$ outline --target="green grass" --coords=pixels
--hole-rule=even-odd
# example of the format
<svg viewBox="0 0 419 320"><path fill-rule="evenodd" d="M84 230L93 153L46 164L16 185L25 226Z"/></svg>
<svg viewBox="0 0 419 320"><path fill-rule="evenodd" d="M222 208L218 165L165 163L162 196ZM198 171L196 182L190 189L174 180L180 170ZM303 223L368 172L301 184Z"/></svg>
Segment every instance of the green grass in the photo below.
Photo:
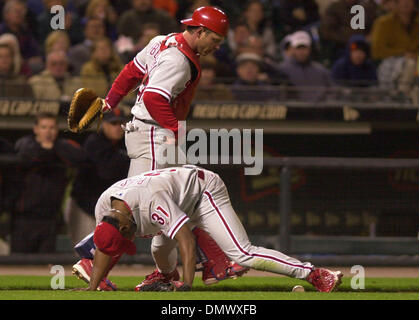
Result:
<svg viewBox="0 0 419 320"><path fill-rule="evenodd" d="M87 286L84 282L72 276L65 277L65 290L52 290L50 285L51 277L45 276L0 276L0 300L327 300L419 300L419 278L365 278L365 290L352 290L351 285L351 278L343 278L343 282L338 291L329 294L316 292L313 287L306 282L290 278L266 277L245 277L234 280L226 280L212 286L205 286L200 279L196 279L194 285L194 291L190 292L162 293L138 293L133 291L134 286L142 281L144 277L110 277L118 286L118 292L76 292L71 289ZM307 289L305 293L292 293L291 288L297 284L303 285Z"/></svg>

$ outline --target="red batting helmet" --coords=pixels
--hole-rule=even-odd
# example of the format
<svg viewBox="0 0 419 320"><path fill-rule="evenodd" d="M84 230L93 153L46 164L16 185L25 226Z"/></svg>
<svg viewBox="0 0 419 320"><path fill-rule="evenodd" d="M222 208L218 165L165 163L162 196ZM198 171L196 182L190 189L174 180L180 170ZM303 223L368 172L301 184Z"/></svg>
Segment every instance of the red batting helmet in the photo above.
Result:
<svg viewBox="0 0 419 320"><path fill-rule="evenodd" d="M204 6L206 7L201 7L197 9L193 12L192 17L188 19L181 20L181 23L190 26L200 26L205 27L214 32L224 37L227 35L229 24L227 16L223 11L217 8L209 6Z"/></svg>

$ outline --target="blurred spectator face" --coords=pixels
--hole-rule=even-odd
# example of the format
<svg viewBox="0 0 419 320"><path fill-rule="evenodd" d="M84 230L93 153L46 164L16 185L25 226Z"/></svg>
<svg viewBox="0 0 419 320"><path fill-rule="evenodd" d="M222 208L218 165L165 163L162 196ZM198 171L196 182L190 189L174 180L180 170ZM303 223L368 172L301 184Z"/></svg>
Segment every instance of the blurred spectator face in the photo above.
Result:
<svg viewBox="0 0 419 320"><path fill-rule="evenodd" d="M257 82L260 71L258 63L254 61L244 61L239 64L237 68L237 73L240 79L250 83L252 83Z"/></svg>
<svg viewBox="0 0 419 320"><path fill-rule="evenodd" d="M51 74L54 78L56 78L60 79L64 78L67 72L68 64L67 58L65 52L61 51L54 51L49 54L48 53L46 65L47 69Z"/></svg>
<svg viewBox="0 0 419 320"><path fill-rule="evenodd" d="M252 2L248 7L245 13L246 20L251 24L257 24L262 20L264 16L263 7L261 3L257 2Z"/></svg>
<svg viewBox="0 0 419 320"><path fill-rule="evenodd" d="M103 20L105 19L107 14L108 4L106 0L101 0L103 1L98 1L94 9L93 8L92 16L99 19Z"/></svg>
<svg viewBox="0 0 419 320"><path fill-rule="evenodd" d="M366 54L363 50L357 49L350 51L350 57L351 61L354 65L358 66L363 64L366 58Z"/></svg>
<svg viewBox="0 0 419 320"><path fill-rule="evenodd" d="M23 2L15 1L10 1L5 4L4 11L4 19L9 26L21 26L24 24L27 11L27 7L26 6Z"/></svg>
<svg viewBox="0 0 419 320"><path fill-rule="evenodd" d="M102 21L98 19L91 19L87 21L84 32L86 38L92 41L94 41L100 38L105 36L105 29L104 25Z"/></svg>
<svg viewBox="0 0 419 320"><path fill-rule="evenodd" d="M203 28L199 28L197 32L198 32L198 37L196 43L197 52L202 56L205 56L210 54L214 52L219 49L221 43L224 39L225 38L211 31L207 30Z"/></svg>
<svg viewBox="0 0 419 320"><path fill-rule="evenodd" d="M208 86L214 83L214 81L216 74L215 70L212 68L204 68L203 70L202 68L200 82L199 84L202 86Z"/></svg>
<svg viewBox="0 0 419 320"><path fill-rule="evenodd" d="M141 12L145 12L149 10L152 6L152 0L132 0L132 6L136 11Z"/></svg>
<svg viewBox="0 0 419 320"><path fill-rule="evenodd" d="M396 10L399 14L404 15L409 15L413 13L415 9L415 5L414 0L396 0Z"/></svg>
<svg viewBox="0 0 419 320"><path fill-rule="evenodd" d="M95 44L95 48L93 52L93 56L92 57L101 64L103 65L107 64L110 60L112 56L112 48L110 43L106 40L98 40Z"/></svg>
<svg viewBox="0 0 419 320"><path fill-rule="evenodd" d="M13 68L13 53L11 48L5 45L4 46L0 46L0 75L5 75L10 74Z"/></svg>
<svg viewBox="0 0 419 320"><path fill-rule="evenodd" d="M234 30L234 42L238 45L236 46L241 46L247 43L247 41L250 35L250 32L247 26L245 25L238 25Z"/></svg>
<svg viewBox="0 0 419 320"><path fill-rule="evenodd" d="M144 25L142 34L138 40L138 44L139 48L143 48L156 36L160 34L160 31L157 25L151 24L147 25Z"/></svg>
<svg viewBox="0 0 419 320"><path fill-rule="evenodd" d="M53 44L51 48L51 51L67 51L69 49L69 45L68 41L64 38L58 38Z"/></svg>
<svg viewBox="0 0 419 320"><path fill-rule="evenodd" d="M307 46L303 45L300 45L292 49L292 56L300 63L304 63L308 61L310 57L311 52L311 48Z"/></svg>
<svg viewBox="0 0 419 320"><path fill-rule="evenodd" d="M290 39L291 53L295 60L300 63L304 63L308 61L310 57L311 51L311 38L309 34L307 32L303 31L297 31L290 36Z"/></svg>
<svg viewBox="0 0 419 320"><path fill-rule="evenodd" d="M54 142L57 138L59 130L58 129L58 125L56 119L47 117L43 118L38 119L37 123L34 127L33 130L37 141L41 143L48 142Z"/></svg>
<svg viewBox="0 0 419 320"><path fill-rule="evenodd" d="M103 121L102 128L104 134L109 140L114 141L118 141L122 139L124 135L124 132L121 126L121 122L119 121L114 121L110 122L106 121Z"/></svg>
<svg viewBox="0 0 419 320"><path fill-rule="evenodd" d="M250 36L248 39L247 44L243 47L239 49L239 53L246 52L254 53L262 57L264 56L264 47L263 40L259 37L254 36Z"/></svg>
<svg viewBox="0 0 419 320"><path fill-rule="evenodd" d="M51 32L45 41L46 52L48 53L54 51L63 51L67 52L70 46L70 40L68 36L65 32L65 31L64 31L59 30Z"/></svg>

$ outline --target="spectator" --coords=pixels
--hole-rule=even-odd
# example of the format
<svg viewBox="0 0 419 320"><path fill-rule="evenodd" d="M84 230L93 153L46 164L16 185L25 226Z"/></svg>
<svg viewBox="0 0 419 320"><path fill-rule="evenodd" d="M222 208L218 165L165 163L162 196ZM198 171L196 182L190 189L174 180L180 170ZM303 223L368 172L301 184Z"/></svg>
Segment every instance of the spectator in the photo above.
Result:
<svg viewBox="0 0 419 320"><path fill-rule="evenodd" d="M3 9L3 21L0 25L0 34L11 33L16 36L23 59L28 60L28 64L36 69L36 64L43 64L39 52L38 45L31 31L27 26L25 19L27 9L26 5L23 1L15 0L8 0Z"/></svg>
<svg viewBox="0 0 419 320"><path fill-rule="evenodd" d="M73 142L58 138L58 126L57 119L51 114L38 114L33 130L34 134L23 137L16 142L15 148L20 158L26 162L20 168L22 176L19 187L19 196L14 206L12 217L11 252L32 253L38 252L50 253L55 251L58 216L67 182L65 165L79 164L85 161L85 155L81 148Z"/></svg>
<svg viewBox="0 0 419 320"><path fill-rule="evenodd" d="M29 79L29 83L32 87L34 95L37 99L54 100L69 102L75 91L80 87L80 80L71 76L68 71L68 60L65 51L53 51L47 55L46 62L46 69L38 75L33 76Z"/></svg>
<svg viewBox="0 0 419 320"><path fill-rule="evenodd" d="M332 85L331 78L328 70L319 63L312 60L311 57L311 37L306 31L298 31L290 36L291 57L283 62L279 65L279 71L287 76L290 84L295 87L296 98L302 101L309 102L316 102L325 98L329 87Z"/></svg>
<svg viewBox="0 0 419 320"><path fill-rule="evenodd" d="M142 26L146 23L156 23L163 34L171 33L179 29L177 22L165 12L152 8L152 0L132 0L132 4L133 8L125 12L119 19L117 27L119 35L130 37L134 43L138 40L141 34Z"/></svg>
<svg viewBox="0 0 419 320"><path fill-rule="evenodd" d="M19 63L14 58L14 49L9 45L5 43L0 43L0 96L3 97L13 98L32 97L32 92L30 86L27 85L25 77L19 73L20 69L20 65L16 63Z"/></svg>
<svg viewBox="0 0 419 320"><path fill-rule="evenodd" d="M344 56L334 63L331 74L335 82L345 86L354 87L367 87L376 84L377 77L375 65L373 63L370 59L370 53L369 46L363 35L353 35L350 39L348 43L346 52Z"/></svg>
<svg viewBox="0 0 419 320"><path fill-rule="evenodd" d="M254 53L243 53L237 56L236 63L237 64L236 71L238 77L234 83L232 89L235 99L241 101L266 101L269 96L266 93L264 86L267 85L266 76L262 72L262 60L260 56Z"/></svg>
<svg viewBox="0 0 419 320"><path fill-rule="evenodd" d="M100 19L88 19L85 25L84 32L84 36L85 40L81 43L74 46L70 47L69 52L69 60L71 64L72 68L72 75L79 75L81 70L82 65L90 59L93 43L97 40L105 36L105 27L103 23Z"/></svg>
<svg viewBox="0 0 419 320"><path fill-rule="evenodd" d="M122 59L125 64L130 62L135 56L139 52L156 36L160 35L160 30L158 25L154 23L147 23L143 25L141 35L137 42L134 44L131 38L127 37L121 36L115 44L118 52Z"/></svg>
<svg viewBox="0 0 419 320"><path fill-rule="evenodd" d="M251 35L250 30L248 26L244 20L238 20L235 24L229 31L227 37L226 41L225 41L220 45L220 49L214 53L215 57L221 62L223 62L229 65L233 65L236 57L238 53L238 49L247 45L248 40Z"/></svg>
<svg viewBox="0 0 419 320"><path fill-rule="evenodd" d="M314 0L284 0L280 1L278 18L279 18L279 25L282 26L281 34L289 34L302 29L308 29L312 25L317 24L320 20L318 3Z"/></svg>
<svg viewBox="0 0 419 320"><path fill-rule="evenodd" d="M328 5L321 20L319 31L322 44L322 50L327 52L328 58L333 62L344 54L346 45L352 35L360 33L366 36L370 33L371 27L373 22L377 16L378 6L374 0L337 0ZM355 5L362 5L365 12L365 29L353 29L351 26L351 19L353 18L353 14L351 14L351 7Z"/></svg>
<svg viewBox="0 0 419 320"><path fill-rule="evenodd" d="M45 41L45 55L48 55L50 52L55 51L61 51L68 52L68 51L70 47L70 39L66 31L58 30L51 32L48 36Z"/></svg>
<svg viewBox="0 0 419 320"><path fill-rule="evenodd" d="M92 19L98 19L102 21L104 25L106 30L106 34L112 41L116 41L118 37L116 28L116 24L118 19L118 16L115 10L109 1L110 0L93 0L88 2L89 3L86 9L84 21Z"/></svg>
<svg viewBox="0 0 419 320"><path fill-rule="evenodd" d="M216 77L217 61L215 57L211 55L209 55L201 58L201 77L197 89L195 96L195 101L229 101L233 99L232 93L226 85L216 83Z"/></svg>
<svg viewBox="0 0 419 320"><path fill-rule="evenodd" d="M247 4L243 15L246 22L252 35L259 36L263 39L263 42L266 54L275 59L277 55L276 51L275 38L270 20L265 17L263 4L258 0L250 0Z"/></svg>
<svg viewBox="0 0 419 320"><path fill-rule="evenodd" d="M47 37L50 32L54 30L51 29L51 20L55 13L51 13L51 7L55 5L60 5L65 7L65 29L68 33L72 44L81 43L83 40L82 26L81 21L78 15L75 11L69 10L68 5L67 7L68 1L66 0L44 0L44 10L37 18L37 38L39 43L43 43Z"/></svg>
<svg viewBox="0 0 419 320"><path fill-rule="evenodd" d="M130 160L126 153L124 142L124 132L121 127L124 120L119 109L114 109L113 111L104 115L101 131L92 133L88 136L83 146L88 159L88 164L80 168L73 185L71 196L66 200L64 215L73 244L77 244L81 240L88 234L94 230L96 224L94 214L95 204L101 193L114 183L127 176Z"/></svg>
<svg viewBox="0 0 419 320"><path fill-rule="evenodd" d="M394 56L404 56L414 58L419 54L419 14L415 9L414 0L397 0L395 11L379 17L374 23L372 33L372 57L376 60L382 60Z"/></svg>
<svg viewBox="0 0 419 320"><path fill-rule="evenodd" d="M13 57L14 73L19 74L25 75L25 77L26 77L30 75L30 71L29 67L23 59L21 55L20 50L19 44L17 38L13 34L9 33L6 33L0 36L0 42L1 44L5 44L9 46L13 49Z"/></svg>
<svg viewBox="0 0 419 320"><path fill-rule="evenodd" d="M277 78L281 78L282 75L278 74L277 70L278 66L277 62L273 59L272 59L270 55L266 54L263 39L259 36L250 35L247 40L244 44L239 46L236 51L238 56L243 53L248 53L257 54L261 59L261 68L267 72L262 74L268 77L272 80L277 81ZM235 61L234 63L231 65L235 65Z"/></svg>
<svg viewBox="0 0 419 320"><path fill-rule="evenodd" d="M113 45L109 38L104 37L98 40L96 40L93 46L92 51L91 59L83 65L80 74L82 79L83 87L91 88L100 96L105 97L115 79L123 67L119 57L114 50Z"/></svg>

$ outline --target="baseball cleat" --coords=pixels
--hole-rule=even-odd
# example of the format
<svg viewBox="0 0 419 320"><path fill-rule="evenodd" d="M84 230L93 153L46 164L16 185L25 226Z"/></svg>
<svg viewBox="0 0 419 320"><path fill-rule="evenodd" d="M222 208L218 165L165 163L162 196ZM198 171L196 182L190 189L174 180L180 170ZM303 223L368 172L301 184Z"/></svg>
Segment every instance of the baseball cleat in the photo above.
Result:
<svg viewBox="0 0 419 320"><path fill-rule="evenodd" d="M229 279L235 279L243 275L250 270L249 268L241 266L234 262L230 260L229 266L225 269L216 274L215 270L214 265L209 262L203 262L204 268L202 276L202 280L206 285L210 285L215 284L222 280Z"/></svg>
<svg viewBox="0 0 419 320"><path fill-rule="evenodd" d="M83 258L83 259L77 262L72 268L72 274L76 276L78 278L84 281L88 284L90 283L90 277L92 272L93 264L93 260ZM116 285L106 278L104 278L99 284L98 291L116 291L117 289Z"/></svg>
<svg viewBox="0 0 419 320"><path fill-rule="evenodd" d="M168 283L171 281L179 281L180 277L178 272L176 268L173 272L172 272L168 274L164 274L160 272L156 269L154 272L149 275L147 275L143 281L135 287L135 291L139 292L140 291L162 291L158 288L160 288L162 282L164 283Z"/></svg>
<svg viewBox="0 0 419 320"><path fill-rule="evenodd" d="M320 269L315 269L307 276L306 280L310 283L320 292L331 292L341 284L341 279L343 275L341 271L336 271L336 272L323 268L318 268Z"/></svg>

